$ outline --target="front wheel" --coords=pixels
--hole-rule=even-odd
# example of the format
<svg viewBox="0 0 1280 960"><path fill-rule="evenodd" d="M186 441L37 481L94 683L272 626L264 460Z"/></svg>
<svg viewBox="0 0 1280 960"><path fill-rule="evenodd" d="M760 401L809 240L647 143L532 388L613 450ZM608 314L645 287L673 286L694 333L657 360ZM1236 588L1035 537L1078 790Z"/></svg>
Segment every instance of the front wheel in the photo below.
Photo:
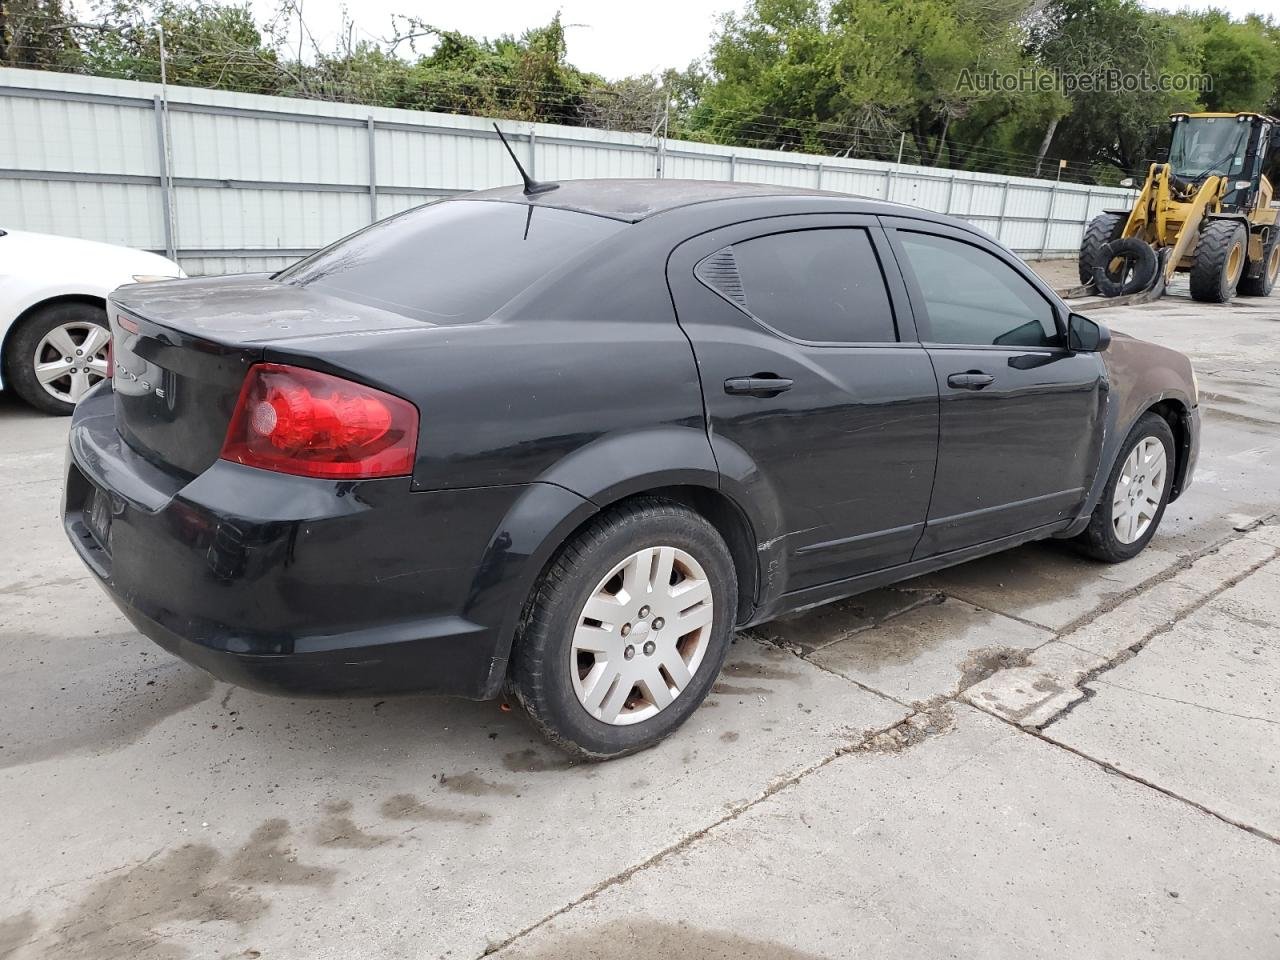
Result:
<svg viewBox="0 0 1280 960"><path fill-rule="evenodd" d="M1172 486L1175 461L1174 437L1168 422L1158 414L1148 413L1141 417L1128 436L1087 527L1077 540L1083 552L1096 559L1113 563L1130 559L1142 551L1153 537L1163 516Z"/></svg>
<svg viewBox="0 0 1280 960"><path fill-rule="evenodd" d="M1202 228L1190 272L1190 291L1194 300L1201 302L1223 303L1230 300L1242 276L1247 255L1248 234L1243 225L1233 220L1211 220Z"/></svg>
<svg viewBox="0 0 1280 960"><path fill-rule="evenodd" d="M602 513L561 549L529 599L515 642L510 682L517 699L547 738L570 753L586 759L605 759L631 753L655 744L679 727L705 698L723 663L733 632L737 600L737 585L732 558L715 528L695 512L672 502L644 499Z"/></svg>

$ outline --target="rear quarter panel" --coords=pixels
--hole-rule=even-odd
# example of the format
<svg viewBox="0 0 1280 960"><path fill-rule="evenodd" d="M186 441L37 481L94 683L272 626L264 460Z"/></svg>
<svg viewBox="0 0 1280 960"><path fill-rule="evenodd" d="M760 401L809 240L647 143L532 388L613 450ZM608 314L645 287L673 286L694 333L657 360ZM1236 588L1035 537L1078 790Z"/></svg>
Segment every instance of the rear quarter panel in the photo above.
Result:
<svg viewBox="0 0 1280 960"><path fill-rule="evenodd" d="M598 246L585 258L538 282L485 322L444 327L386 331L365 336L303 338L267 346L266 359L284 362L303 356L313 365L346 371L414 402L421 414L414 489L431 490L547 481L604 503L652 475L693 474L715 487L716 469L706 437L698 372L691 346L677 324L664 277L665 249L632 242L635 226Z"/></svg>
<svg viewBox="0 0 1280 960"><path fill-rule="evenodd" d="M630 228L563 272L539 282L486 322L445 327L390 330L360 335L305 338L267 345L265 359L283 362L304 359L306 365L358 378L413 401L420 414L419 442L412 486L418 492L519 486L516 502L493 531L464 607L465 615L497 630L492 672L481 696L497 693L523 601L542 568L572 531L601 507L630 494L678 483L716 489L720 479L706 432L700 383L691 345L678 326L665 281L665 250L660 243L630 246ZM448 538L447 525L419 532L422 537Z"/></svg>

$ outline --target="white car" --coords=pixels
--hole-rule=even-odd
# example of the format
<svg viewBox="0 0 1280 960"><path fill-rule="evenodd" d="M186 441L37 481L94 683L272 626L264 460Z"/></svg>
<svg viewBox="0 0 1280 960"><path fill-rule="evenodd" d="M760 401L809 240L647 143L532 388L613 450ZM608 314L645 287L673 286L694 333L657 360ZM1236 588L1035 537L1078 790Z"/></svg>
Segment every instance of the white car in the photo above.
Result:
<svg viewBox="0 0 1280 960"><path fill-rule="evenodd" d="M105 306L107 294L123 284L186 277L177 263L153 253L72 238L0 229L0 388L9 388L38 409L53 414L69 414L85 392L108 375L108 333Z"/></svg>

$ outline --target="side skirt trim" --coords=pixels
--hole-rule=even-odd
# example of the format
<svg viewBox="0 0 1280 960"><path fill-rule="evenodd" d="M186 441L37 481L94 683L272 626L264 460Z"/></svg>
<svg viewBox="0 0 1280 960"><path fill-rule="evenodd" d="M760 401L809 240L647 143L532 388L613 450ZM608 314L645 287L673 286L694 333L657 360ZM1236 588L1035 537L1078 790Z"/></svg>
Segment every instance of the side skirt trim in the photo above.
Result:
<svg viewBox="0 0 1280 960"><path fill-rule="evenodd" d="M882 570L785 594L767 608L758 608L750 621L739 626L746 627L773 619L784 613L795 613L897 582L1011 548L1028 542L1048 538L1075 522L1073 517L1010 536L890 567Z"/></svg>

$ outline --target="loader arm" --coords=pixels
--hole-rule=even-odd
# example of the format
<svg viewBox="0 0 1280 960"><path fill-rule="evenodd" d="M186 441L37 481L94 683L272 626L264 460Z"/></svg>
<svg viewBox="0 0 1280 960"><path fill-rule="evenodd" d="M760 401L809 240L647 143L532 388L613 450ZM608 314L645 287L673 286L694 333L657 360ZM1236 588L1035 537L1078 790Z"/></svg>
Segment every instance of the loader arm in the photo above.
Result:
<svg viewBox="0 0 1280 960"><path fill-rule="evenodd" d="M1134 202L1128 218L1120 236L1126 238L1135 237L1152 243L1154 232L1148 228L1156 219L1162 198L1164 202L1168 202L1168 189L1167 176L1162 174L1167 173L1168 167L1152 163L1142 189Z"/></svg>
<svg viewBox="0 0 1280 960"><path fill-rule="evenodd" d="M1202 221L1207 214L1218 211L1226 185L1226 177L1210 176L1198 189L1190 202L1173 202L1172 207L1182 219L1180 224L1173 223L1162 226L1170 252L1164 262L1166 282L1171 279L1183 258L1193 254ZM1167 221L1170 207L1166 207L1164 213ZM1171 237L1168 231L1171 226L1176 230Z"/></svg>
<svg viewBox="0 0 1280 960"><path fill-rule="evenodd" d="M1164 282L1170 281L1183 259L1194 253L1196 238L1205 215L1218 211L1226 186L1226 178L1216 175L1206 178L1189 199L1181 199L1174 194L1172 171L1168 164L1152 164L1145 184L1135 203L1121 235L1140 239L1154 247L1160 255Z"/></svg>

